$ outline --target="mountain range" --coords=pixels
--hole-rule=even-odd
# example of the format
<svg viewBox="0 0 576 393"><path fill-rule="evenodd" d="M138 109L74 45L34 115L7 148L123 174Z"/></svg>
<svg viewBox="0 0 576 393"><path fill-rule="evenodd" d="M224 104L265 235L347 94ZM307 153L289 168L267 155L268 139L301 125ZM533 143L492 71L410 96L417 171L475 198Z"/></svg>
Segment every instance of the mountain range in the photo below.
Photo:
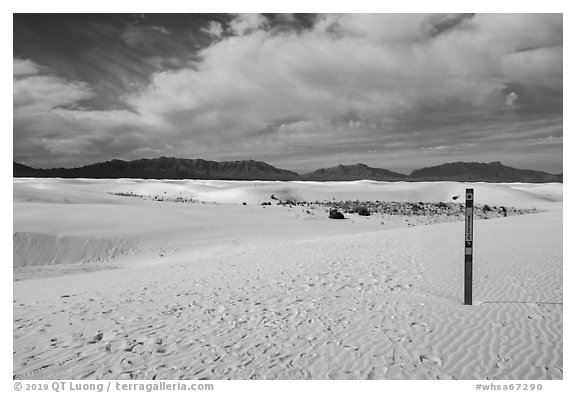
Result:
<svg viewBox="0 0 576 393"><path fill-rule="evenodd" d="M363 164L345 165L319 169L313 172L301 175L295 172L277 168L264 162L251 160L218 162L199 159L189 159L161 157L153 159L142 159L130 161L114 160L92 164L76 168L62 168L40 169L13 162L13 177L24 177L95 178L131 178L154 179L191 179L214 180L268 180L341 181L364 180L389 181L451 181L474 182L517 182L534 183L563 182L563 175L510 167L498 162L485 163L469 162L454 162L415 170L408 175L380 168L373 168Z"/></svg>

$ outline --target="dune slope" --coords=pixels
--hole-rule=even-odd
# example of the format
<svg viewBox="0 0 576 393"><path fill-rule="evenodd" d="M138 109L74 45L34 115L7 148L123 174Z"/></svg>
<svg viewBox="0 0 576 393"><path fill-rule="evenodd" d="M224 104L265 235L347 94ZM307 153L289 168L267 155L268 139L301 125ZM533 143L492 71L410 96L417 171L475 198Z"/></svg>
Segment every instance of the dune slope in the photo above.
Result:
<svg viewBox="0 0 576 393"><path fill-rule="evenodd" d="M92 204L68 204L75 214L65 215L66 204L15 202L15 230L71 236L84 228L81 236L96 237L106 222L112 223L115 238L137 239L140 245L155 239L158 245L179 242L188 246L166 255L139 253L137 263L125 263L118 269L14 282L13 361L15 378L196 379L546 379L563 379L562 220L561 189L502 185L489 198L498 199L497 191L518 197L517 201L554 207L543 213L475 222L474 306L462 306L463 226L460 222L387 229L356 218L339 222L292 212L285 208L233 205L172 204L146 201L102 203L104 210L97 212ZM331 184L343 194L357 192L352 185ZM155 227L149 233L141 214L144 210ZM51 208L67 219L50 221ZM293 188L329 195L297 183ZM190 243L203 241L207 247L189 247ZM431 190L414 195L407 193L406 198L418 198ZM287 187L285 183L266 186Z"/></svg>

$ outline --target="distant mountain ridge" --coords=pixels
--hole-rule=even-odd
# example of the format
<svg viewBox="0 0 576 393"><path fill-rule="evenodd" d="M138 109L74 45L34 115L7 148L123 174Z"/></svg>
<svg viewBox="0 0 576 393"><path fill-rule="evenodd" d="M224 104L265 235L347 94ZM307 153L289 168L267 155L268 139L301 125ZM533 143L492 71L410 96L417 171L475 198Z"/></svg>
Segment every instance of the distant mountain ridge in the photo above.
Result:
<svg viewBox="0 0 576 393"><path fill-rule="evenodd" d="M339 165L335 167L319 169L313 172L301 176L302 180L317 181L341 181L364 180L364 179L380 181L398 181L407 180L408 176L404 174L397 173L386 169L377 168L373 168L363 164L356 164L354 165Z"/></svg>
<svg viewBox="0 0 576 393"><path fill-rule="evenodd" d="M522 182L535 183L562 182L563 178L562 174L557 175L539 171L513 168L503 165L500 161L488 163L464 162L454 162L415 170L408 176L414 181L450 181L473 182Z"/></svg>
<svg viewBox="0 0 576 393"><path fill-rule="evenodd" d="M370 167L364 164L344 165L321 169L301 175L295 172L277 168L264 162L251 160L218 162L199 159L189 159L163 157L154 159L143 159L130 161L114 160L73 168L36 169L13 161L13 177L50 177L73 178L131 178L154 179L190 179L213 180L273 180L340 181L366 180L385 181L450 181L473 182L517 182L536 183L563 182L563 174L552 174L540 171L513 168L498 162L485 163L469 162L455 162L415 170L409 175L394 172L386 169Z"/></svg>
<svg viewBox="0 0 576 393"><path fill-rule="evenodd" d="M51 177L74 178L132 178L155 179L191 179L214 180L300 180L297 173L277 168L263 162L251 160L241 161L220 162L197 159L186 159L162 157L155 159L143 159L131 161L115 160L98 163L77 168L67 168L37 169L28 167L18 163L14 163L13 170L13 177Z"/></svg>

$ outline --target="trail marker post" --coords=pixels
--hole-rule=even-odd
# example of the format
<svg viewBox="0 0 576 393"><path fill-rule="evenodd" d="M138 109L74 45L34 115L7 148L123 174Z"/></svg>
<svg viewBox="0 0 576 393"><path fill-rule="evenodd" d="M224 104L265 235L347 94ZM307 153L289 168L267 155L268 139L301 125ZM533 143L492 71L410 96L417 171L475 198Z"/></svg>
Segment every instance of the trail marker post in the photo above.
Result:
<svg viewBox="0 0 576 393"><path fill-rule="evenodd" d="M474 189L466 189L465 222L465 249L464 272L464 305L472 305L472 300L473 266L472 262L473 252L473 226L474 204Z"/></svg>

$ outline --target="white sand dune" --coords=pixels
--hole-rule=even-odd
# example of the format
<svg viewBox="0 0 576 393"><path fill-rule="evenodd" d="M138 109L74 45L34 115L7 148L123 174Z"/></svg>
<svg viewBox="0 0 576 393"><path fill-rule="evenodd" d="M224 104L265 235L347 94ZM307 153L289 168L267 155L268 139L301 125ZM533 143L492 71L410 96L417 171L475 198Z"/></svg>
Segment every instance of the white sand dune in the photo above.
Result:
<svg viewBox="0 0 576 393"><path fill-rule="evenodd" d="M360 200L446 202L452 201L452 196L459 196L461 202L466 187L475 187L475 202L481 204L505 204L519 207L548 206L562 202L562 183L535 184L515 183L478 183L432 182L409 183L405 182L379 182L366 180L350 182L279 182L257 181L250 182L236 181L168 180L117 179L113 180L85 179L23 179L14 179L14 202L93 203L126 203L124 200L105 193L131 192L143 195L156 195L175 198L179 196L196 199L200 201L233 204L249 203L254 204L270 200L271 194L282 200L305 201L342 200Z"/></svg>
<svg viewBox="0 0 576 393"><path fill-rule="evenodd" d="M15 378L212 379L563 379L562 184L377 183L368 181L343 183L14 179L14 267L39 272L31 279L14 282L13 361ZM462 196L467 185L475 188L476 203L542 209L546 212L475 222L474 306L462 306L463 226L461 222L406 227L405 221L381 224L381 218L352 216L347 220L328 220L323 210L307 214L304 207L257 206L273 194L278 198L310 201L341 199L449 202L455 194ZM111 191L170 197L181 196L219 204L158 202L106 194ZM65 273L64 265L77 266L83 257L91 265L118 267L114 269L39 278L47 269Z"/></svg>

